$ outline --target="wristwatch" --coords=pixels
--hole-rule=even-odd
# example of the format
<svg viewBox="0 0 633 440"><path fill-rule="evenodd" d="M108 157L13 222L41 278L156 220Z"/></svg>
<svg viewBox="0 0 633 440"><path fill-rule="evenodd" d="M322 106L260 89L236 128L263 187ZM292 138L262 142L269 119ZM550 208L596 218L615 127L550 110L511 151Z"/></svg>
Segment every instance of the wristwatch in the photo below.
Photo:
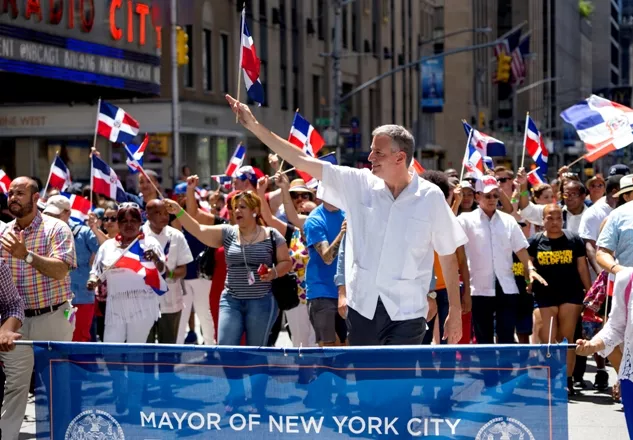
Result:
<svg viewBox="0 0 633 440"><path fill-rule="evenodd" d="M30 265L33 261L33 254L30 252L28 252L26 257L25 258L25 262Z"/></svg>
<svg viewBox="0 0 633 440"><path fill-rule="evenodd" d="M438 294L434 291L432 291L428 293L427 296L432 299L436 299L437 295Z"/></svg>

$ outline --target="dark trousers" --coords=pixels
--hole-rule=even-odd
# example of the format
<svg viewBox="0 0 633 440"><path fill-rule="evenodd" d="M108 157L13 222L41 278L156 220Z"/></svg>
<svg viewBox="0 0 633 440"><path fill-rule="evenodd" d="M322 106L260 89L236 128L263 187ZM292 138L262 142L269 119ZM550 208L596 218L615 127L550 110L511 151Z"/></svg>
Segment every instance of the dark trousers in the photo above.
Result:
<svg viewBox="0 0 633 440"><path fill-rule="evenodd" d="M163 313L159 319L155 323L149 333L147 343L153 343L157 342L164 344L176 344L178 333L182 311L174 313Z"/></svg>
<svg viewBox="0 0 633 440"><path fill-rule="evenodd" d="M1 363L0 366L0 414L2 414L2 404L4 400L4 393L6 378L6 376L4 372L4 367ZM0 428L0 440L2 439L2 431Z"/></svg>
<svg viewBox="0 0 633 440"><path fill-rule="evenodd" d="M423 341L426 328L426 321L424 317L402 321L392 321L387 312L381 300L379 298L377 305L374 318L370 320L361 315L349 306L348 309L347 323L349 344L353 346L384 345L420 345Z"/></svg>
<svg viewBox="0 0 633 440"><path fill-rule="evenodd" d="M494 337L496 331L497 339L497 343L504 344L510 344L515 343L514 337L516 324L519 294L504 294L500 285L497 280L496 285L496 295L492 297L472 296L472 316L477 344L494 344Z"/></svg>

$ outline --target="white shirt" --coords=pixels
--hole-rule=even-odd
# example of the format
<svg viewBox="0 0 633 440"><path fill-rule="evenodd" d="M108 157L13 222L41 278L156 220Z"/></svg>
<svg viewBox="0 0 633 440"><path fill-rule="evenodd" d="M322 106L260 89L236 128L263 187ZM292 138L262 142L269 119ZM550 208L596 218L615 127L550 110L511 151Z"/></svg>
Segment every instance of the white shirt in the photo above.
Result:
<svg viewBox="0 0 633 440"><path fill-rule="evenodd" d="M520 213L523 219L539 226L543 226L543 213L546 205L537 205L530 202L527 207L523 209ZM567 223L565 229L576 233L579 233L580 224L582 217L587 210L587 206L583 204L583 211L577 215L572 214L568 211L566 206L562 206Z"/></svg>
<svg viewBox="0 0 633 440"><path fill-rule="evenodd" d="M392 320L399 321L426 317L428 309L427 295L432 276L434 250L440 255L450 255L460 246L466 243L466 237L437 186L415 176L399 196L395 199L383 180L375 176L367 169L356 169L324 163L322 180L317 197L345 211L347 220L347 230L345 246L345 261L347 300L348 305L367 319L373 319L379 297Z"/></svg>
<svg viewBox="0 0 633 440"><path fill-rule="evenodd" d="M490 218L480 207L471 212L462 214L457 218L468 238L465 248L469 266L471 295L493 297L495 296L495 281L498 280L504 294L519 294L513 272L513 258L512 254L528 247L528 243L519 225L511 215L498 211Z"/></svg>
<svg viewBox="0 0 633 440"><path fill-rule="evenodd" d="M165 278L169 272L179 266L185 265L194 260L183 233L172 227L167 226L162 230L160 234L156 234L152 231L148 221L142 227L142 231L146 237L154 237L159 243L164 252L169 242L169 248L165 256L166 260L166 267ZM165 294L159 297L160 309L161 313L176 313L184 309L183 296L182 279L172 280L166 278L169 289Z"/></svg>
<svg viewBox="0 0 633 440"><path fill-rule="evenodd" d="M603 197L585 211L582 217L578 233L582 239L597 241L599 234L600 226L602 222L614 209L606 202L606 197Z"/></svg>

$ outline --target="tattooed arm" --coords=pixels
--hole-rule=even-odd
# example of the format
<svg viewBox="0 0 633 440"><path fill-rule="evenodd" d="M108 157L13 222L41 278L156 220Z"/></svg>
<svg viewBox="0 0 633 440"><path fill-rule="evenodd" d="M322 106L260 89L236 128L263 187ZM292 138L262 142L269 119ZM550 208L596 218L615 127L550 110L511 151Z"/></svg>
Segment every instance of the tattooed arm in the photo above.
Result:
<svg viewBox="0 0 633 440"><path fill-rule="evenodd" d="M346 228L346 221L344 221L342 225L341 230L337 236L330 245L327 241L322 241L315 244L314 243L314 247L317 251L323 260L325 264L329 265L333 263L338 254L339 248L341 244L345 234Z"/></svg>

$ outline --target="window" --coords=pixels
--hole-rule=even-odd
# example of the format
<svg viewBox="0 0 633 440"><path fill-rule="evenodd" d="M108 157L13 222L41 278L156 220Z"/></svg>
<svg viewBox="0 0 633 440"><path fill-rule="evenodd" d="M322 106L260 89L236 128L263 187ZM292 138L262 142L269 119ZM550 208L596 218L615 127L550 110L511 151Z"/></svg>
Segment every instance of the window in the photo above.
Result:
<svg viewBox="0 0 633 440"><path fill-rule="evenodd" d="M287 68L283 65L280 70L280 93L281 105L281 109L288 110L287 93Z"/></svg>
<svg viewBox="0 0 633 440"><path fill-rule="evenodd" d="M325 36L325 18L324 16L326 12L324 5L325 0L317 0L317 18L316 16L317 23L317 31L318 39L323 41Z"/></svg>
<svg viewBox="0 0 633 440"><path fill-rule="evenodd" d="M292 88L293 86L292 95L292 109L296 109L300 107L299 102L299 93L298 74L298 70L297 68L293 68L292 81L293 81Z"/></svg>
<svg viewBox="0 0 633 440"><path fill-rule="evenodd" d="M298 68L299 63L300 59L299 44L299 29L298 25L299 23L297 5L297 0L292 0L291 13L291 27L292 39L291 44L292 56L292 60L293 70Z"/></svg>
<svg viewBox="0 0 633 440"><path fill-rule="evenodd" d="M348 7L347 5L342 7L342 42L343 48L347 49L348 47L348 22L347 24L348 18Z"/></svg>
<svg viewBox="0 0 633 440"><path fill-rule="evenodd" d="M312 75L312 93L313 109L312 120L317 121L315 120L321 116L321 106L320 77L317 75Z"/></svg>
<svg viewBox="0 0 633 440"><path fill-rule="evenodd" d="M203 82L203 89L206 91L212 91L212 65L213 67L212 58L212 34L210 29L204 29L202 37L203 47L202 60Z"/></svg>
<svg viewBox="0 0 633 440"><path fill-rule="evenodd" d="M352 6L352 20L351 27L352 49L353 51L358 52L361 45L360 42L361 41L360 34L361 34L358 22L358 17L360 14L360 10L361 6L360 1L356 1Z"/></svg>
<svg viewBox="0 0 633 440"><path fill-rule="evenodd" d="M379 50L378 47L378 40L379 18L379 0L373 0L372 7L372 50L374 57L378 57Z"/></svg>
<svg viewBox="0 0 633 440"><path fill-rule="evenodd" d="M261 61L260 66L260 82L261 82L264 94L264 101L262 104L263 108L268 106L268 98L267 77L268 75L267 62Z"/></svg>
<svg viewBox="0 0 633 440"><path fill-rule="evenodd" d="M224 94L229 92L229 36L226 34L221 34L220 43L220 61L221 83L221 90Z"/></svg>
<svg viewBox="0 0 633 440"><path fill-rule="evenodd" d="M187 44L189 48L188 54L189 58L188 64L184 66L184 77L185 87L190 88L194 88L193 59L194 48L193 39L193 26L188 24L185 28L188 38Z"/></svg>

